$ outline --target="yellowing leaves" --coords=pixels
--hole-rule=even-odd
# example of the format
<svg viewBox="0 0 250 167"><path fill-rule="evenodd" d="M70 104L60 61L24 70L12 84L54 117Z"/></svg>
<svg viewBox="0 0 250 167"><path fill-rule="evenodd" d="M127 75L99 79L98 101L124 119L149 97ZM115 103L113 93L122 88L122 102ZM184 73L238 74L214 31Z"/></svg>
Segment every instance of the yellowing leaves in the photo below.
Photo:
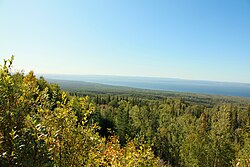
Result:
<svg viewBox="0 0 250 167"><path fill-rule="evenodd" d="M67 92L62 91L58 86L49 84L43 79L37 79L32 71L25 76L24 74L10 74L13 58L4 62L4 66L0 68L0 158L0 166L80 166L157 166L158 159L154 157L150 148L144 145L140 146L136 145L131 141L127 146L121 146L118 137L113 136L108 140L101 137L97 132L101 128L95 123L89 123L90 116L96 111L88 96L79 98L70 96Z"/></svg>

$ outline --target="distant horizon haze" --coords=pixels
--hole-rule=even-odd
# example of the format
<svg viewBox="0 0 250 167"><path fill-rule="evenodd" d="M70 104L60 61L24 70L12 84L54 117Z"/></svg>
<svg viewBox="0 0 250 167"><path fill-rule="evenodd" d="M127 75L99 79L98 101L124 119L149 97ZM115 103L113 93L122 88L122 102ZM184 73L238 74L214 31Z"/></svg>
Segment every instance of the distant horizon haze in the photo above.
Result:
<svg viewBox="0 0 250 167"><path fill-rule="evenodd" d="M135 88L155 90L181 92L205 94L210 94L230 96L237 96L246 97L250 98L250 83L242 83L224 82L208 81L190 80L180 79L168 78L146 77L117 76L97 75L56 75L48 74L38 75L37 73L37 77L42 76L46 79L50 79L74 81L82 81L86 82L103 84L117 86L122 86Z"/></svg>
<svg viewBox="0 0 250 167"><path fill-rule="evenodd" d="M71 74L49 73L37 73L33 70L30 70L34 72L34 75L39 76L37 77L44 76L73 76L77 77L82 76L99 77L113 77L134 78L146 78L163 79L177 80L194 81L214 82L221 83L228 83L245 84L249 84L250 86L250 82L243 82L231 81L215 80L197 79L179 78L175 77L159 76L153 76L135 75L121 75L103 74ZM25 72L23 73L28 74L28 72Z"/></svg>

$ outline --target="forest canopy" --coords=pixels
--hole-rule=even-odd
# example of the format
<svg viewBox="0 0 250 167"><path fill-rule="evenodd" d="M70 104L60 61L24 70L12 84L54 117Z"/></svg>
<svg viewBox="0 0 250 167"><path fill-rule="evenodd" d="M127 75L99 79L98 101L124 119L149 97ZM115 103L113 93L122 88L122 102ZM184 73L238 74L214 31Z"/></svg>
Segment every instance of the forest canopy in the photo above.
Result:
<svg viewBox="0 0 250 167"><path fill-rule="evenodd" d="M109 94L105 95L96 93L89 96L84 96L63 91L57 84L51 84L42 77L37 78L32 71L27 74L20 72L13 72L12 67L14 57L5 61L0 67L0 166L205 166L250 166L250 104L242 104L222 102L218 103L212 103L208 106L198 102L191 103L181 98L176 97L156 99L145 96L135 97L128 94L123 96Z"/></svg>

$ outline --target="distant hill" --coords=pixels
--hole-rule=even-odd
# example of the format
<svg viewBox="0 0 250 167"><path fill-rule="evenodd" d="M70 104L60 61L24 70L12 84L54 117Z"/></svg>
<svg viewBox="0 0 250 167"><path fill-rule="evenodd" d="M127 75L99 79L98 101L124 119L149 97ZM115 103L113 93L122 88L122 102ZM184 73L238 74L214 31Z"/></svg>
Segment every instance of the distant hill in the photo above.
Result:
<svg viewBox="0 0 250 167"><path fill-rule="evenodd" d="M112 76L105 76L83 75L51 75L45 74L47 75L42 75L47 79L57 79L61 80L82 81L103 84L118 86L124 86L128 87L144 89L159 90L170 91L181 92L185 92L205 94L212 94L230 96L237 96L246 97L250 98L250 84L242 83L219 82L209 81L184 80L182 79L161 78L145 77L134 77Z"/></svg>
<svg viewBox="0 0 250 167"><path fill-rule="evenodd" d="M92 96L101 95L111 95L124 96L144 98L146 97L150 99L156 99L175 98L179 98L191 103L197 103L209 106L216 104L223 103L235 103L244 105L250 103L250 98L237 97L233 96L229 96L213 95L205 94L189 93L169 91L156 90L144 89L135 88L120 86L115 86L103 84L79 81L63 80L55 79L48 79L49 82L58 84L63 89L69 92L84 96L88 95Z"/></svg>

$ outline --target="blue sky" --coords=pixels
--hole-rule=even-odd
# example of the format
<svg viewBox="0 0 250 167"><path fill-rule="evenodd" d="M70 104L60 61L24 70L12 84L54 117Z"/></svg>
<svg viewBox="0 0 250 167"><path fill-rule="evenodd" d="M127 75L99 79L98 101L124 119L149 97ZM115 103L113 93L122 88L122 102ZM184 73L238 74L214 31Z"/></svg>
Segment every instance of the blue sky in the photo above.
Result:
<svg viewBox="0 0 250 167"><path fill-rule="evenodd" d="M5 59L15 54L15 69L33 70L37 73L62 74L84 74L135 76L148 76L203 80L208 80L250 83L250 0L161 0L91 0L87 1L81 0L67 1L45 0L41 1L25 0L0 0L0 60Z"/></svg>

